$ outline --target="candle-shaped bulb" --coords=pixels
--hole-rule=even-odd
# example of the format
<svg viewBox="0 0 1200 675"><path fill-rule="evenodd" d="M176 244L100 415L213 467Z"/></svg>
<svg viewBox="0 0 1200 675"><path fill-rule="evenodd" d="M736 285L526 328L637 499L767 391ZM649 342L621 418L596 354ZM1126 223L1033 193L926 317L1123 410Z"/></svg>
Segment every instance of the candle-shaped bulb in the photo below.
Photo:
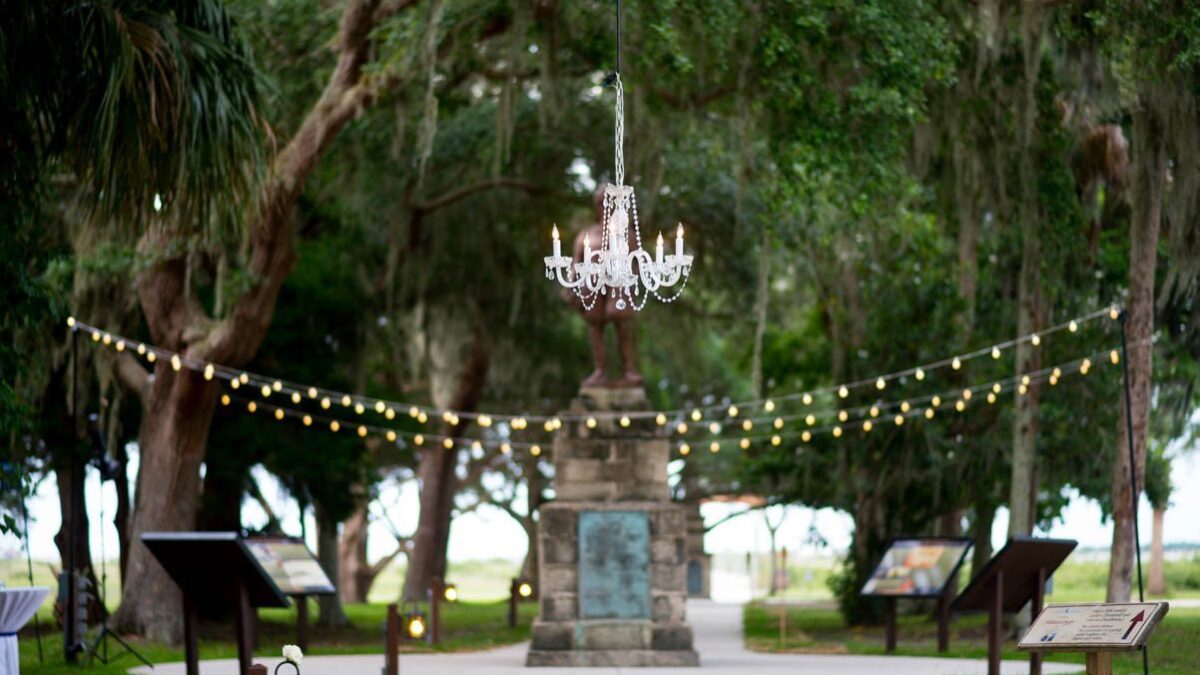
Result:
<svg viewBox="0 0 1200 675"><path fill-rule="evenodd" d="M553 254L556 258L561 256L561 247L560 234L555 223L552 229Z"/></svg>
<svg viewBox="0 0 1200 675"><path fill-rule="evenodd" d="M678 257L683 255L683 227L681 223L679 223L677 231L675 253Z"/></svg>
<svg viewBox="0 0 1200 675"><path fill-rule="evenodd" d="M559 232L556 224L555 223L552 228L552 239L558 241L560 238Z"/></svg>
<svg viewBox="0 0 1200 675"><path fill-rule="evenodd" d="M662 234L660 231L657 238L655 253L655 262L661 265L664 257L664 239Z"/></svg>
<svg viewBox="0 0 1200 675"><path fill-rule="evenodd" d="M662 234L661 231L658 235L657 240L657 244L656 244L658 248L662 248L664 245L664 239Z"/></svg>

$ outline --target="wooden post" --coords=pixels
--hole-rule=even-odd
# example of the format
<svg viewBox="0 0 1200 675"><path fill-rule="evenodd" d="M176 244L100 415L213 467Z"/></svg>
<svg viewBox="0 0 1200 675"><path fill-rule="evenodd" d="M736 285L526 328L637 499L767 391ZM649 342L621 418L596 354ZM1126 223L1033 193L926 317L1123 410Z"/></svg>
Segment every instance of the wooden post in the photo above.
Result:
<svg viewBox="0 0 1200 675"><path fill-rule="evenodd" d="M950 577L937 601L936 611L938 626L938 653L947 653L949 646L950 606L953 598L957 593L957 573Z"/></svg>
<svg viewBox="0 0 1200 675"><path fill-rule="evenodd" d="M1037 576L1036 585L1031 601L1031 622L1037 618L1041 613L1044 605L1045 588L1047 580L1047 570L1044 568L1039 568ZM1038 652L1031 652L1030 657L1030 675L1041 675L1042 671L1043 655Z"/></svg>
<svg viewBox="0 0 1200 675"><path fill-rule="evenodd" d="M303 652L307 653L308 649L308 609L307 600L308 596L304 594L294 596L297 607L297 644Z"/></svg>
<svg viewBox="0 0 1200 675"><path fill-rule="evenodd" d="M520 591L520 581L517 579L511 579L508 611L508 624L510 628L514 628L518 625L519 613Z"/></svg>
<svg viewBox="0 0 1200 675"><path fill-rule="evenodd" d="M1002 570L996 572L993 585L991 601L989 602L987 627L988 643L988 675L1001 675L1001 663L1003 640L1003 609L1004 587L1004 575Z"/></svg>
<svg viewBox="0 0 1200 675"><path fill-rule="evenodd" d="M1097 653L1086 653L1085 657L1086 675L1113 675L1112 662L1112 657L1111 653L1105 652Z"/></svg>
<svg viewBox="0 0 1200 675"><path fill-rule="evenodd" d="M237 645L239 668L240 675L248 675L252 657L253 645L253 624L255 615L254 610L251 606L249 592L244 581L239 577L236 594L237 607L236 616Z"/></svg>
<svg viewBox="0 0 1200 675"><path fill-rule="evenodd" d="M779 627L780 634L779 639L781 648L785 644L786 640L787 616L787 604L780 604Z"/></svg>
<svg viewBox="0 0 1200 675"><path fill-rule="evenodd" d="M436 577L431 580L430 596L430 608L428 637L431 644L439 644L441 636L441 605L444 588L444 583L442 579Z"/></svg>
<svg viewBox="0 0 1200 675"><path fill-rule="evenodd" d="M183 593L184 632L186 675L199 675L198 658L197 619L197 612L194 600L188 593Z"/></svg>
<svg viewBox="0 0 1200 675"><path fill-rule="evenodd" d="M886 599L885 614L885 648L887 653L891 653L895 651L897 640L897 599L890 597Z"/></svg>
<svg viewBox="0 0 1200 675"><path fill-rule="evenodd" d="M399 675L399 668L398 657L400 634L400 620L397 603L392 603L387 606L385 641L385 675Z"/></svg>

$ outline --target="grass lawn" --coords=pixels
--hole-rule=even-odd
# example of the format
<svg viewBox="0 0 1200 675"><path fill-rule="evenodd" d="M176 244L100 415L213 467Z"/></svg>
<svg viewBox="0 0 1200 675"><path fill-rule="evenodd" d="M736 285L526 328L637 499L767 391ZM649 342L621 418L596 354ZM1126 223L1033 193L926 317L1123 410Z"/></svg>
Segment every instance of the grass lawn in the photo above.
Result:
<svg viewBox="0 0 1200 675"><path fill-rule="evenodd" d="M403 643L401 652L470 651L523 641L528 638L529 626L536 612L536 603L523 603L520 610L521 620L516 628L507 627L507 602L462 602L443 606L443 641L435 647L423 642ZM387 607L382 604L360 604L345 607L353 626L338 630L310 629L309 654L383 653L383 628ZM23 675L54 675L79 672L79 668L65 663L61 654L61 635L45 629L42 640L47 662L38 663L36 642L31 631L21 634L21 667ZM259 654L277 653L281 645L295 642L295 609L260 609ZM236 657L232 625L201 624L201 659ZM182 650L134 639L134 646L154 663L183 660ZM131 655L121 654L109 667L98 664L85 670L100 675L123 675L130 668L140 665ZM310 617L316 617L315 603L310 609ZM117 646L110 642L110 651Z"/></svg>
<svg viewBox="0 0 1200 675"><path fill-rule="evenodd" d="M810 606L788 606L785 639L781 643L779 632L780 606L752 603L744 609L744 628L747 647L756 651L867 654L884 654L882 626L862 627L846 627L836 609ZM1200 608L1183 608L1171 610L1150 641L1151 670L1157 675L1193 675L1200 670ZM936 624L929 615L900 616L898 623L899 640L897 655L938 656L936 648ZM981 615L958 617L951 625L951 651L943 656L981 658L986 657L985 617ZM1141 672L1141 656L1135 655L1120 655L1114 659L1114 673L1132 675ZM1048 660L1083 664L1083 655L1051 655ZM1025 654L1016 651L1014 642L1006 643L1005 658L1026 658Z"/></svg>

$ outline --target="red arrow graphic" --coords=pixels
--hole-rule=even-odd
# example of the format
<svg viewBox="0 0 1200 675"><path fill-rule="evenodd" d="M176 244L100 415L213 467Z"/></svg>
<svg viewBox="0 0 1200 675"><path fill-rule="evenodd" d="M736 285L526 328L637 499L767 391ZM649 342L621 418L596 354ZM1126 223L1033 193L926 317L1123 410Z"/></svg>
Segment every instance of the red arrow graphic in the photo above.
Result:
<svg viewBox="0 0 1200 675"><path fill-rule="evenodd" d="M1130 626L1121 639L1124 640L1128 639L1133 632L1137 624L1145 620L1145 611L1141 611L1130 620Z"/></svg>

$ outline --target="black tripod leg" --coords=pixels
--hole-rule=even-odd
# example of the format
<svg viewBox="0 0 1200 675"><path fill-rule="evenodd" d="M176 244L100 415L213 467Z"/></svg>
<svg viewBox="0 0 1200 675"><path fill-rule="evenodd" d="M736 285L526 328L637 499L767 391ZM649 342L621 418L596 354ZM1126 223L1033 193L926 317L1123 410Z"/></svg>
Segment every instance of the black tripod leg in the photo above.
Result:
<svg viewBox="0 0 1200 675"><path fill-rule="evenodd" d="M110 637L136 658L148 667L153 668L153 664L142 655L118 635L114 632L109 630L105 626L104 633Z"/></svg>

